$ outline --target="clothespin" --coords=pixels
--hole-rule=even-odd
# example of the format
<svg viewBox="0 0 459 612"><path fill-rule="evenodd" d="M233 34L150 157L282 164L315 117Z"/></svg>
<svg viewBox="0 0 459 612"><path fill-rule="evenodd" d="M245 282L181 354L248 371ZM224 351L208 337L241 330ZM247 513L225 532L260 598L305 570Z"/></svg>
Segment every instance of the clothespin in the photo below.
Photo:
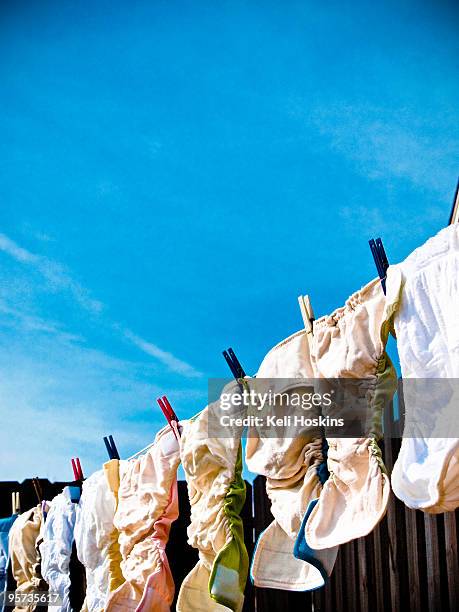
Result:
<svg viewBox="0 0 459 612"><path fill-rule="evenodd" d="M110 460L115 459L120 459L120 455L119 454L112 435L108 435L110 436L103 438L109 457Z"/></svg>
<svg viewBox="0 0 459 612"><path fill-rule="evenodd" d="M179 420L168 399L166 395L161 398L157 398L157 402L165 417L175 436L178 442L180 435L180 431L179 433L178 426Z"/></svg>
<svg viewBox="0 0 459 612"><path fill-rule="evenodd" d="M20 495L19 491L14 491L16 492L12 492L12 514L20 514L21 510L20 505Z"/></svg>
<svg viewBox="0 0 459 612"><path fill-rule="evenodd" d="M48 510L50 509L46 500L42 500L41 503L41 508L44 519L46 520Z"/></svg>
<svg viewBox="0 0 459 612"><path fill-rule="evenodd" d="M81 495L82 485L84 478L81 465L79 458L72 458L71 463L75 481L75 485L70 485L70 490L71 502L78 503Z"/></svg>
<svg viewBox="0 0 459 612"><path fill-rule="evenodd" d="M385 283L386 279L386 275L389 264L383 244L381 239L377 237L376 241L373 239L369 240L369 244L381 282L384 293L386 293L386 287Z"/></svg>
<svg viewBox="0 0 459 612"><path fill-rule="evenodd" d="M301 294L298 298L299 305L305 328L307 333L312 333L313 329L313 322L315 318L310 299L308 295L302 296Z"/></svg>
<svg viewBox="0 0 459 612"><path fill-rule="evenodd" d="M43 494L42 490L38 476L31 479L34 487L35 493L39 503L41 504L43 498Z"/></svg>
<svg viewBox="0 0 459 612"><path fill-rule="evenodd" d="M84 480L84 476L82 471L81 464L79 458L71 458L71 463L74 475L74 480L77 482L81 482Z"/></svg>
<svg viewBox="0 0 459 612"><path fill-rule="evenodd" d="M79 475L75 460L72 457L71 462L74 476L74 480L77 481L79 480Z"/></svg>
<svg viewBox="0 0 459 612"><path fill-rule="evenodd" d="M227 350L223 351L223 355L235 379L238 380L246 377L245 372L241 365L232 348L228 348Z"/></svg>
<svg viewBox="0 0 459 612"><path fill-rule="evenodd" d="M459 180L458 180L452 208L449 220L449 224L458 223L459 221Z"/></svg>
<svg viewBox="0 0 459 612"><path fill-rule="evenodd" d="M376 246L378 250L382 267L384 275L386 276L389 265L388 259L382 242L381 238L377 238L376 241Z"/></svg>
<svg viewBox="0 0 459 612"><path fill-rule="evenodd" d="M80 461L80 460L77 456L76 460L76 464L78 472L80 478L79 478L82 482L84 479L84 477Z"/></svg>

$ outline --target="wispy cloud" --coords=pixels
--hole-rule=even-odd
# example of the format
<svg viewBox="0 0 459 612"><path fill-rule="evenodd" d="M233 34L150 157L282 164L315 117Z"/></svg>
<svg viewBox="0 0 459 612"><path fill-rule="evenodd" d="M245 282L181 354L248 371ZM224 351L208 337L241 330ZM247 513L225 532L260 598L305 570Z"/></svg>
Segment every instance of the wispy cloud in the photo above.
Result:
<svg viewBox="0 0 459 612"><path fill-rule="evenodd" d="M22 311L17 307L13 307L9 305L2 299L0 299L0 312L2 315L0 322L0 326L18 329L19 327L22 331L29 332L43 332L58 337L62 340L70 342L79 342L83 341L82 335L72 334L64 330L61 325L49 320L44 320L41 318Z"/></svg>
<svg viewBox="0 0 459 612"><path fill-rule="evenodd" d="M330 148L353 162L357 170L371 180L389 180L400 179L408 181L417 189L426 189L437 194L442 198L451 199L451 193L455 186L459 157L459 148L456 136L457 128L455 117L448 117L447 112L442 118L442 130L433 129L431 116L423 118L403 108L391 109L342 103L311 108L307 102L300 99L289 100L288 111L291 117L318 131L327 140Z"/></svg>
<svg viewBox="0 0 459 612"><path fill-rule="evenodd" d="M18 262L32 267L42 275L53 292L60 291L69 293L79 306L85 311L92 315L101 317L105 308L103 303L93 298L90 292L73 278L69 270L59 263L48 258L31 252L21 246L4 234L0 234L0 250ZM126 340L130 342L144 353L160 362L171 371L188 378L202 377L202 373L189 364L154 344L142 338L117 322L104 321L106 326ZM29 316L28 320L23 313L22 322L30 326L34 324L33 319ZM3 308L7 308L4 303Z"/></svg>
<svg viewBox="0 0 459 612"><path fill-rule="evenodd" d="M338 208L338 214L349 230L354 231L356 227L367 236L391 235L391 244L403 249L404 244L412 245L413 239L426 237L426 227L432 228L436 222L439 230L448 218L450 204L456 183L459 160L459 148L457 140L454 136L457 130L453 116L444 115L441 129L433 125L431 116L423 118L407 109L395 109L340 103L311 106L309 101L297 98L290 99L287 105L287 112L302 128L299 132L301 138L310 138L311 132L321 135L318 146L329 155L331 165L335 156L341 157L349 171L364 177L371 182L377 182L384 186L386 195L383 207L376 206L356 193ZM411 193L418 194L422 203L413 215L413 207L405 207L400 195L407 188Z"/></svg>
<svg viewBox="0 0 459 612"><path fill-rule="evenodd" d="M157 386L151 365L116 358L102 351L74 342L61 333L52 334L52 328L43 323L31 329L17 328L2 330L0 337L0 413L3 417L0 432L0 479L21 479L37 473L52 480L70 478L69 457L80 455L86 475L99 468L106 457L101 437L113 432L122 456L128 456L152 441L157 430L164 425L164 420L154 401L155 396L165 393L172 397L176 411L184 417L195 411L195 401L200 407L205 397L205 390L165 388Z"/></svg>
<svg viewBox="0 0 459 612"><path fill-rule="evenodd" d="M0 251L2 251L17 261L34 267L46 280L53 291L65 290L70 293L77 303L88 312L94 314L99 314L103 309L103 304L99 301L91 297L90 292L79 283L73 279L68 270L62 265L43 256L32 253L20 246L10 238L4 234L0 233Z"/></svg>
<svg viewBox="0 0 459 612"><path fill-rule="evenodd" d="M42 243L47 243L54 242L54 237L50 234L42 231L41 229L37 229L34 225L29 222L24 222L21 226L21 232L22 234Z"/></svg>
<svg viewBox="0 0 459 612"><path fill-rule="evenodd" d="M0 410L2 421L0 452L1 478L23 478L31 475L32 470L52 479L69 477L69 457L76 454L82 457L85 469L89 473L101 465L103 458L102 435L113 432L124 451L144 446L153 436L159 421L152 410L149 426L143 413L158 390L154 385L141 381L135 364L115 359L105 353L70 342L62 335L51 335L45 324L32 330L15 329L2 333L1 344L3 350L8 344L8 358L5 351L1 350ZM136 411L140 422L130 424L126 416ZM20 432L16 438L11 432ZM19 452L20 447L28 452ZM142 424L145 432L142 437Z"/></svg>
<svg viewBox="0 0 459 612"><path fill-rule="evenodd" d="M197 370L187 363L179 359L170 353L166 352L150 342L147 341L138 336L131 331L127 329L124 332L125 337L137 347L145 353L159 360L172 370L187 377L193 378L202 376L202 373Z"/></svg>
<svg viewBox="0 0 459 612"><path fill-rule="evenodd" d="M430 227L433 222L438 222L439 227L443 226L447 215L443 206L431 207L425 207L413 217L412 211L404 209L399 206L393 206L387 205L383 210L372 208L370 203L365 205L353 203L352 206L344 205L338 209L338 214L348 228L353 229L357 227L360 233L367 236L390 236L392 245L404 245L409 247L412 239L425 237L425 227Z"/></svg>

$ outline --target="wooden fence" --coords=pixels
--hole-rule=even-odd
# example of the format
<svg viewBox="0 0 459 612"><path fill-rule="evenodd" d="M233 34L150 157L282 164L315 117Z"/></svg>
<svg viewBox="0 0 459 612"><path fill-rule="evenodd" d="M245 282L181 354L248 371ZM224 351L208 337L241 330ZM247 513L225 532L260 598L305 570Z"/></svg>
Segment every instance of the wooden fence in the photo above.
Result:
<svg viewBox="0 0 459 612"><path fill-rule="evenodd" d="M327 587L311 593L294 593L269 589L253 588L249 581L247 585L244 612L266 612L297 610L320 612L359 612L405 611L418 612L427 610L432 611L456 612L459 608L458 522L459 512L440 515L429 515L407 509L392 493L386 516L371 535L341 546L332 577ZM173 525L167 551L177 587L197 561L197 552L187 545L186 529L189 522L190 510L185 482L179 482L180 517ZM243 512L246 545L251 556L257 536L272 520L269 502L266 495L264 478L257 477L252 486L247 483L247 499ZM31 480L20 484L13 482L0 482L0 516L8 516L11 511L11 491L20 490L23 510L37 504ZM386 434L382 445L386 465L390 473L399 451L401 424L392 414L386 415L385 430ZM46 480L40 480L44 495L49 500L68 483L50 483ZM81 579L73 581L72 596L75 602L80 601L82 588ZM74 560L73 571L75 576L82 576Z"/></svg>

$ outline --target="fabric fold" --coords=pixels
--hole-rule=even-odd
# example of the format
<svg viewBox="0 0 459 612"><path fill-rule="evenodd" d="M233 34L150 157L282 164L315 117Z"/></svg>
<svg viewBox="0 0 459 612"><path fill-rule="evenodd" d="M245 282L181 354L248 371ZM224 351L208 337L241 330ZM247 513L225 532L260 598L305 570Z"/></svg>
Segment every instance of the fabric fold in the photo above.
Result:
<svg viewBox="0 0 459 612"><path fill-rule="evenodd" d="M395 370L385 350L396 304L386 307L386 299L379 279L375 279L349 298L344 307L338 309L331 314L314 321L311 354L319 389L323 392L342 381L347 393L344 403L334 402L329 416L344 416L358 421L361 434L358 438L336 438L336 430L325 429L328 445L328 467L330 475L325 483L318 502L312 509L304 528L306 542L312 549L320 550L340 545L370 533L385 514L389 497L390 486L377 441L381 436L383 410L393 397L397 383Z"/></svg>
<svg viewBox="0 0 459 612"><path fill-rule="evenodd" d="M305 550L297 545L303 519L310 503L319 497L322 488L321 477L323 470L323 442L320 430L293 425L277 431L250 427L247 434L246 461L249 470L266 477L266 487L274 520L259 536L251 565L251 577L255 586L296 591L314 590L324 585L333 568L338 549L322 552ZM305 331L295 333L269 351L259 368L256 378L248 381L250 388L276 391L279 399L271 404L270 411L277 416L282 416L287 408L280 402L292 397L306 398L314 392L314 376L309 351L310 335ZM320 415L320 409L309 407L308 418Z"/></svg>
<svg viewBox="0 0 459 612"><path fill-rule="evenodd" d="M102 612L105 608L106 603L110 590L110 562L108 554L111 543L115 510L115 499L109 487L103 470L101 469L92 474L83 482L80 500L76 510L76 517L74 534L78 558L85 568L86 576L86 598L81 612Z"/></svg>
<svg viewBox="0 0 459 612"><path fill-rule="evenodd" d="M46 592L49 588L41 576L41 560L37 542L43 522L43 512L40 504L26 512L19 515L11 527L9 534L9 544L12 573L17 585L16 594L25 595L40 591ZM37 609L37 604L16 605L13 612L31 612Z"/></svg>
<svg viewBox="0 0 459 612"><path fill-rule="evenodd" d="M387 295L390 303L401 301L394 322L403 381L405 423L401 448L391 476L392 490L408 507L430 513L450 512L459 507L459 442L457 420L457 408L459 400L459 224L455 223L444 229L416 250L402 263L389 267L387 274Z"/></svg>
<svg viewBox="0 0 459 612"><path fill-rule="evenodd" d="M10 563L9 536L10 530L18 515L14 514L9 517L0 519L0 611L3 612L6 603L4 599L7 587L7 574Z"/></svg>
<svg viewBox="0 0 459 612"><path fill-rule="evenodd" d="M122 559L119 544L119 533L114 525L110 537L110 544L107 552L108 560L109 582L109 591L112 592L124 583L124 578L121 569L121 563ZM120 483L120 460L116 459L112 459L103 465L104 472L109 488L112 492L115 500L115 513L118 507L118 495Z"/></svg>
<svg viewBox="0 0 459 612"><path fill-rule="evenodd" d="M54 607L57 612L71 612L70 597L70 561L74 537L74 529L76 518L76 504L72 502L70 489L66 486L62 493L53 498L48 511L42 532L42 541L39 545L41 557L41 569L44 580L48 583L50 591L59 595L62 603Z"/></svg>
<svg viewBox="0 0 459 612"><path fill-rule="evenodd" d="M113 523L119 533L119 546L122 560L121 567L125 582L110 594L105 612L151 611L168 612L174 598L175 587L165 550L172 522L178 517L177 471L180 460L180 452L179 445L170 427L166 426L158 433L152 446L143 456L126 462L126 468L121 478L118 493L118 506ZM182 433L186 428L186 422L181 422Z"/></svg>
<svg viewBox="0 0 459 612"><path fill-rule="evenodd" d="M209 406L189 421L189 426L181 439L181 459L187 482L191 508L191 522L188 528L188 543L199 551L199 562L185 578L181 586L177 603L177 612L231 610L238 612L242 609L248 569L248 557L244 542L242 521L239 515L245 502L245 485L242 475L242 456L240 434L230 437L209 437ZM218 401L212 408L218 411Z"/></svg>

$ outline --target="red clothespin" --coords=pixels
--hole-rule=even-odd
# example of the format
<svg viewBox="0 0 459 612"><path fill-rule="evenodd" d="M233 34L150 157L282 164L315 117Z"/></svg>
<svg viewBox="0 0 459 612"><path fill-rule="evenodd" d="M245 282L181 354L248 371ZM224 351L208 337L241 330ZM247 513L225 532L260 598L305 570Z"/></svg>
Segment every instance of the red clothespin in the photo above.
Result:
<svg viewBox="0 0 459 612"><path fill-rule="evenodd" d="M84 478L79 458L72 458L71 461L73 472L74 473L75 481L82 481L85 479Z"/></svg>
<svg viewBox="0 0 459 612"><path fill-rule="evenodd" d="M77 481L78 481L79 477L78 471L75 460L73 457L71 460L71 463L74 475L74 480Z"/></svg>
<svg viewBox="0 0 459 612"><path fill-rule="evenodd" d="M178 429L178 424L179 420L166 396L161 397L163 398L158 398L157 402L161 409L175 436L179 441L180 433Z"/></svg>
<svg viewBox="0 0 459 612"><path fill-rule="evenodd" d="M84 477L81 465L79 458L72 458L71 461L72 469L73 469L75 485L70 487L71 497L71 501L74 503L79 503Z"/></svg>
<svg viewBox="0 0 459 612"><path fill-rule="evenodd" d="M80 460L77 456L76 461L77 467L80 480L84 480L84 477L80 461Z"/></svg>

